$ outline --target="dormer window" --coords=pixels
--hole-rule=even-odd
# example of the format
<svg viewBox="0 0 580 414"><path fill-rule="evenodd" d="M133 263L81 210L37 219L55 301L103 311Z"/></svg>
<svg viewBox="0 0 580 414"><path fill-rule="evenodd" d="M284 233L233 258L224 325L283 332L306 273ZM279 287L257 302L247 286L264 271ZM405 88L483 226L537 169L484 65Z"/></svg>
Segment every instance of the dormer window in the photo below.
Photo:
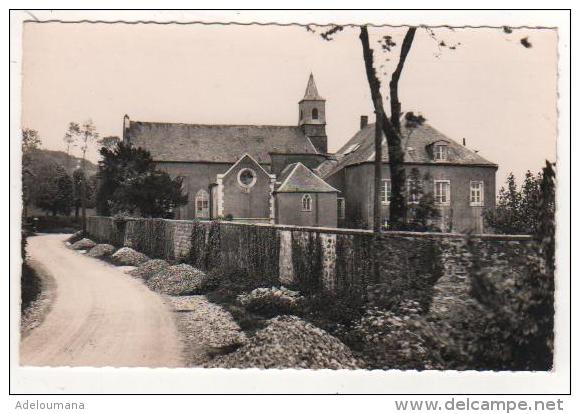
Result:
<svg viewBox="0 0 580 414"><path fill-rule="evenodd" d="M445 144L436 144L434 147L434 151L433 153L435 162L436 161L446 161L448 157L448 146Z"/></svg>

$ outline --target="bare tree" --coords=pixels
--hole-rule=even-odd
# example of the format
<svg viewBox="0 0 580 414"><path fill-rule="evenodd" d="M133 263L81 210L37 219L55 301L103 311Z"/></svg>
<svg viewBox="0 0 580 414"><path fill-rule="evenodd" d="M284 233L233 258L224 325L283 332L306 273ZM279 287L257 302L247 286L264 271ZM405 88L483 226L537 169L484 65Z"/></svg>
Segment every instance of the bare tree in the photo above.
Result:
<svg viewBox="0 0 580 414"><path fill-rule="evenodd" d="M409 27L406 31L401 45L398 59L390 78L389 85L390 116L385 112L381 90L381 81L376 71L374 51L370 43L367 25L362 25L360 29L359 37L362 47L366 73L376 118L375 133L374 188L374 201L373 228L375 232L379 232L381 228L380 199L382 176L382 154L383 136L386 138L389 158L389 164L391 179L391 195L389 211L389 227L394 229L402 227L406 223L407 207L405 198L406 176L404 165L404 151L402 145L401 122L402 114L399 96L399 83L417 31L417 27ZM455 50L461 43L451 44L439 38L432 28L421 26L436 44L438 51L434 57L439 58L442 50ZM342 26L335 25L318 34L326 41L332 41L335 34L343 30ZM392 37L387 35L382 38L382 51L391 52L397 46ZM531 41L526 37L519 40L521 45L528 49L532 47ZM513 34L513 29L504 26L503 31L507 36ZM421 123L425 120L422 116L416 117L411 113L413 119ZM317 33L314 27L307 26L306 30ZM453 31L452 27L446 29Z"/></svg>
<svg viewBox="0 0 580 414"><path fill-rule="evenodd" d="M82 225L82 229L83 233L86 232L86 207L87 203L86 196L87 192L86 173L86 153L89 147L98 139L99 135L91 119L88 119L80 125L72 121L69 125L69 132L77 141L82 154L81 167L83 179L80 187L81 193L81 203Z"/></svg>
<svg viewBox="0 0 580 414"><path fill-rule="evenodd" d="M402 226L406 216L406 204L404 196L405 181L404 154L401 144L401 132L400 128L401 106L398 96L398 87L402 72L417 29L413 26L408 29L403 42L398 63L389 83L391 110L391 116L387 117L383 104L383 98L380 90L381 84L374 66L374 50L370 47L368 31L366 26L360 26L360 38L363 50L363 56L367 78L369 85L376 117L375 140L375 175L373 227L376 232L380 231L381 226L380 207L380 190L382 171L382 141L383 133L386 138L389 156L389 164L391 175L391 182L392 188L389 213L389 226L394 229Z"/></svg>
<svg viewBox="0 0 580 414"><path fill-rule="evenodd" d="M67 161L67 173L70 173L70 163L71 159L70 152L71 146L74 146L75 140L75 139L70 131L70 123L69 125L69 129L65 134L63 138L63 142L64 141L66 145Z"/></svg>

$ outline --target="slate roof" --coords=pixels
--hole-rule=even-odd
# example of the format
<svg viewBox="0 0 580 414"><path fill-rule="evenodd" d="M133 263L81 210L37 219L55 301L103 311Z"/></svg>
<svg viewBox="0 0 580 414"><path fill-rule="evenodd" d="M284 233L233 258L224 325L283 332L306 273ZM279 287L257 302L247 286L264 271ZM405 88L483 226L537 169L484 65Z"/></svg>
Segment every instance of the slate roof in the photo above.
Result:
<svg viewBox="0 0 580 414"><path fill-rule="evenodd" d="M403 138L403 146L405 153L405 162L412 163L446 165L444 164L484 166L497 167L497 165L485 159L473 151L447 137L426 123L414 128L407 128L403 123L401 127ZM375 126L373 122L359 131L335 154L337 161L329 160L320 165L317 170L322 178L327 178L347 166L365 162L373 162L375 157L374 143ZM445 141L448 146L448 161L434 161L428 151L428 147L439 141ZM382 157L384 163L389 161L386 139L383 136L383 144Z"/></svg>
<svg viewBox="0 0 580 414"><path fill-rule="evenodd" d="M325 100L319 95L314 79L313 74L311 73L308 81L307 86L303 100Z"/></svg>
<svg viewBox="0 0 580 414"><path fill-rule="evenodd" d="M315 192L322 193L339 192L339 191L327 183L302 163L298 162L286 166L278 178L279 185L275 192L281 193L304 192Z"/></svg>
<svg viewBox="0 0 580 414"><path fill-rule="evenodd" d="M298 126L226 125L209 125L131 121L127 133L128 140L135 146L144 148L150 152L154 161L193 162L212 162L235 163L239 158L241 154L248 153L259 163L267 164L271 162L269 152L283 153L314 154L319 153L309 139Z"/></svg>

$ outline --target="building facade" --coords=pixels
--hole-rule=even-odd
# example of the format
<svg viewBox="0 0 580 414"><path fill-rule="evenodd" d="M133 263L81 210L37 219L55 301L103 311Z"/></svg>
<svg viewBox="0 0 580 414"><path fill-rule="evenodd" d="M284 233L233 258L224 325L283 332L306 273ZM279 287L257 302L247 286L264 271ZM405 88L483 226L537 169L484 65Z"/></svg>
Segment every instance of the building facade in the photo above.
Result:
<svg viewBox="0 0 580 414"><path fill-rule="evenodd" d="M326 101L319 94L311 73L303 98L298 103L298 124L293 126L249 125L200 125L133 121L124 115L123 141L148 150L159 168L183 179L184 192L188 194L188 203L173 213L176 219L211 219L222 218L251 222L266 222L293 225L360 228L372 228L374 197L374 124L369 124L366 116L361 117L360 130L335 154L328 154L326 127ZM486 232L482 215L485 209L495 207L495 177L497 166L423 122L405 118L401 127L405 157L408 205L412 207L420 197L412 189L421 188L421 193L432 196L440 216L433 225L446 232ZM381 190L381 213L384 223L388 227L391 187L387 144L383 137L383 164Z"/></svg>
<svg viewBox="0 0 580 414"><path fill-rule="evenodd" d="M431 195L440 214L433 224L443 232L469 232L482 233L486 231L482 215L485 209L495 207L495 179L497 165L486 160L475 152L447 137L427 124L418 124L403 122L402 131L407 187L406 196L409 207L418 202L418 194L410 188L420 188L422 193ZM367 125L366 117L362 117L360 130L330 159L321 164L316 170L327 182L340 191L338 202L338 222L341 227L360 228L372 228L374 197L374 143L375 129L374 124ZM388 226L391 185L386 139L383 138L383 160L381 194L381 216L385 225Z"/></svg>
<svg viewBox="0 0 580 414"><path fill-rule="evenodd" d="M183 179L184 192L188 194L188 203L174 212L175 219L211 219L222 218L251 222L276 222L277 218L286 224L306 224L312 226L322 225L336 227L336 191L326 184L328 188L323 188L324 181L311 171L328 158L327 147L325 101L318 93L312 73L309 78L304 96L298 103L298 124L294 126L248 125L200 125L133 121L125 114L123 129L123 142L148 150L160 169ZM282 182L288 176L283 174L289 165L300 165L299 173L294 174L302 177L310 175L310 180L303 180L306 186L288 191L287 187L279 188ZM310 193L313 198L309 209L302 208L302 204L293 202L293 197L299 197L300 189L304 194ZM322 214L322 209L333 211L334 220L326 214ZM318 188L310 187L311 181L318 181ZM280 213L276 215L276 208L280 208Z"/></svg>

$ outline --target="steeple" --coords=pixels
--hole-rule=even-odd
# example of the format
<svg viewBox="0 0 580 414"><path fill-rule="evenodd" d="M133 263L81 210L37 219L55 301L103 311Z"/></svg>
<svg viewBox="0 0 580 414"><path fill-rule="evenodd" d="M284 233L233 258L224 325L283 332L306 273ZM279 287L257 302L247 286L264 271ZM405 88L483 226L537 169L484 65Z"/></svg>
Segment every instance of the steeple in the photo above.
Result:
<svg viewBox="0 0 580 414"><path fill-rule="evenodd" d="M318 93L312 72L310 74L307 86L303 100L324 100Z"/></svg>
<svg viewBox="0 0 580 414"><path fill-rule="evenodd" d="M312 72L309 77L307 85L303 99L299 103L299 125L304 133L311 141L316 148L321 153L327 153L327 137L325 131L326 120L325 113L325 99L320 96L317 89Z"/></svg>

